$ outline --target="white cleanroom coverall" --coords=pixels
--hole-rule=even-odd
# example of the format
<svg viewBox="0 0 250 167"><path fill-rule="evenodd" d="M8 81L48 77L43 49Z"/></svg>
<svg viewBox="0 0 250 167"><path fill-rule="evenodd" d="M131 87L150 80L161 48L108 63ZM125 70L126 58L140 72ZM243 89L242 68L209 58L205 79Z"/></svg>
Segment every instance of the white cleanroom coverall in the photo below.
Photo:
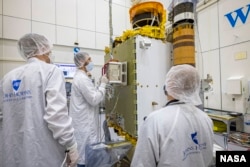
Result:
<svg viewBox="0 0 250 167"><path fill-rule="evenodd" d="M86 144L92 144L98 142L98 104L104 99L105 93L105 85L107 84L102 83L98 89L94 85L92 81L83 70L78 69L76 72L72 83L70 105L70 116L72 116L73 122L73 126L75 129L75 135L78 146L79 156L78 164L85 164L85 150Z"/></svg>
<svg viewBox="0 0 250 167"><path fill-rule="evenodd" d="M59 167L63 162L65 155L65 149L71 146L76 142L73 133L72 120L68 115L65 86L62 71L58 69L55 65L45 63L36 58L29 58L27 64L13 70L4 76L0 84L1 91L0 89L2 108L0 109L3 113L2 127L3 125L1 143L3 142L1 150L3 151L3 161L0 165L2 167Z"/></svg>
<svg viewBox="0 0 250 167"><path fill-rule="evenodd" d="M172 103L172 104L150 114L142 125L139 136L134 155L132 160L131 167L207 167L212 160L213 154L213 128L212 120L202 111L193 105L191 104L176 104Z"/></svg>

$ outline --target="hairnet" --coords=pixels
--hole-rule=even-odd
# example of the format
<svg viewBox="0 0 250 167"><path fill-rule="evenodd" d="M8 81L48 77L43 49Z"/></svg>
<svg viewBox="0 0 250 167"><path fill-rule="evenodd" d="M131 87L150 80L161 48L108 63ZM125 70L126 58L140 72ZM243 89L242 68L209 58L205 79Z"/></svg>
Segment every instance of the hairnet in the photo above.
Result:
<svg viewBox="0 0 250 167"><path fill-rule="evenodd" d="M20 38L18 42L18 48L21 55L24 59L29 59L27 58L33 57L38 55L42 55L47 53L51 51L52 47L52 45L49 41L45 36L33 33L29 33Z"/></svg>
<svg viewBox="0 0 250 167"><path fill-rule="evenodd" d="M167 74L165 84L165 89L169 95L170 95L174 98L183 102L191 103L195 105L199 105L202 104L199 95L200 82L200 78L198 72L194 67L190 65L184 64L185 65L180 65L174 66L171 68Z"/></svg>
<svg viewBox="0 0 250 167"><path fill-rule="evenodd" d="M85 52L79 52L74 55L74 59L75 65L79 68L83 67L83 66L87 59L89 54Z"/></svg>

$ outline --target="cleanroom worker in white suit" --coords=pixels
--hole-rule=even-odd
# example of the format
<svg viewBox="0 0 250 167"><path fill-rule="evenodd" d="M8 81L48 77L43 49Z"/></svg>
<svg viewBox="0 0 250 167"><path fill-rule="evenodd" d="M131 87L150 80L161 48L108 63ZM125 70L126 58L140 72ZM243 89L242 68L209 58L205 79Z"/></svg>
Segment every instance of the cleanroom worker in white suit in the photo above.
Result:
<svg viewBox="0 0 250 167"><path fill-rule="evenodd" d="M59 167L68 158L68 166L72 167L76 165L78 158L77 144L74 135L74 130L72 124L72 119L68 114L64 76L61 70L54 65L50 64L50 60L49 56L51 52L52 46L46 37L38 34L29 33L20 38L18 42L18 48L21 56L27 60L26 64L11 71L4 76L0 83L0 111L2 115L0 122L2 129L0 133L1 139L2 162L0 162L0 167ZM68 152L66 157L65 151Z"/></svg>
<svg viewBox="0 0 250 167"><path fill-rule="evenodd" d="M208 115L195 106L201 104L201 101L199 97L200 78L196 69L190 65L178 65L171 68L166 77L164 92L167 96L168 102L165 107L149 114L139 131L138 139L134 155L132 160L131 167L207 167L211 163L213 156L213 125L212 121L208 116Z"/></svg>
<svg viewBox="0 0 250 167"><path fill-rule="evenodd" d="M75 64L78 68L73 78L70 103L70 116L72 116L73 122L73 126L75 129L75 134L78 146L78 149L80 157L78 163L78 167L83 167L86 165L85 160L85 149L87 144L92 144L98 142L98 104L104 99L105 95L105 88L108 81L107 77L104 74L101 78L101 84L97 89L88 74L93 68L93 63L88 53L84 52L79 52L74 55L74 60Z"/></svg>

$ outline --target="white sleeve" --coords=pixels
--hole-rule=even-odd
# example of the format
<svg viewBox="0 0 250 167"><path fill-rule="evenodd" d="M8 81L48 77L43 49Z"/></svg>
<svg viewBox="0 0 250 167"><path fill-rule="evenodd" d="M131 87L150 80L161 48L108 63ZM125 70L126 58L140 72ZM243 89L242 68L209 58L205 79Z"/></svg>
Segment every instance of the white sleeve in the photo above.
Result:
<svg viewBox="0 0 250 167"><path fill-rule="evenodd" d="M97 90L91 81L89 79L85 78L84 78L82 82L79 86L80 86L80 90L82 91L82 94L88 102L90 104L94 106L98 105L104 98L105 94L105 87L99 87Z"/></svg>
<svg viewBox="0 0 250 167"><path fill-rule="evenodd" d="M59 69L55 69L51 75L51 76L48 81L45 92L46 104L44 119L48 124L48 128L52 131L53 135L54 138L58 140L61 145L65 146L65 148L71 147L75 143L75 139L73 134L74 130L72 126L72 118L68 115L68 111L66 95L65 84L64 78L62 73Z"/></svg>

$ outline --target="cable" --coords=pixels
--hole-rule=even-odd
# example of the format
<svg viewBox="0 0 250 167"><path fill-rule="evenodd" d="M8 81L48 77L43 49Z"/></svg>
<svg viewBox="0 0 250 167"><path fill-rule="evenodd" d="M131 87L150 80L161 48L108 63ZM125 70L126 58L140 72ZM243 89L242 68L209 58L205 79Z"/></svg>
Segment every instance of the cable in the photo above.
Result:
<svg viewBox="0 0 250 167"><path fill-rule="evenodd" d="M119 92L116 98L116 101L114 106L112 110L111 109L111 113L113 113L117 105L120 93L121 92Z"/></svg>
<svg viewBox="0 0 250 167"><path fill-rule="evenodd" d="M61 167L65 167L64 166L66 163L67 158L68 154L66 151L65 156L65 157L61 165Z"/></svg>

